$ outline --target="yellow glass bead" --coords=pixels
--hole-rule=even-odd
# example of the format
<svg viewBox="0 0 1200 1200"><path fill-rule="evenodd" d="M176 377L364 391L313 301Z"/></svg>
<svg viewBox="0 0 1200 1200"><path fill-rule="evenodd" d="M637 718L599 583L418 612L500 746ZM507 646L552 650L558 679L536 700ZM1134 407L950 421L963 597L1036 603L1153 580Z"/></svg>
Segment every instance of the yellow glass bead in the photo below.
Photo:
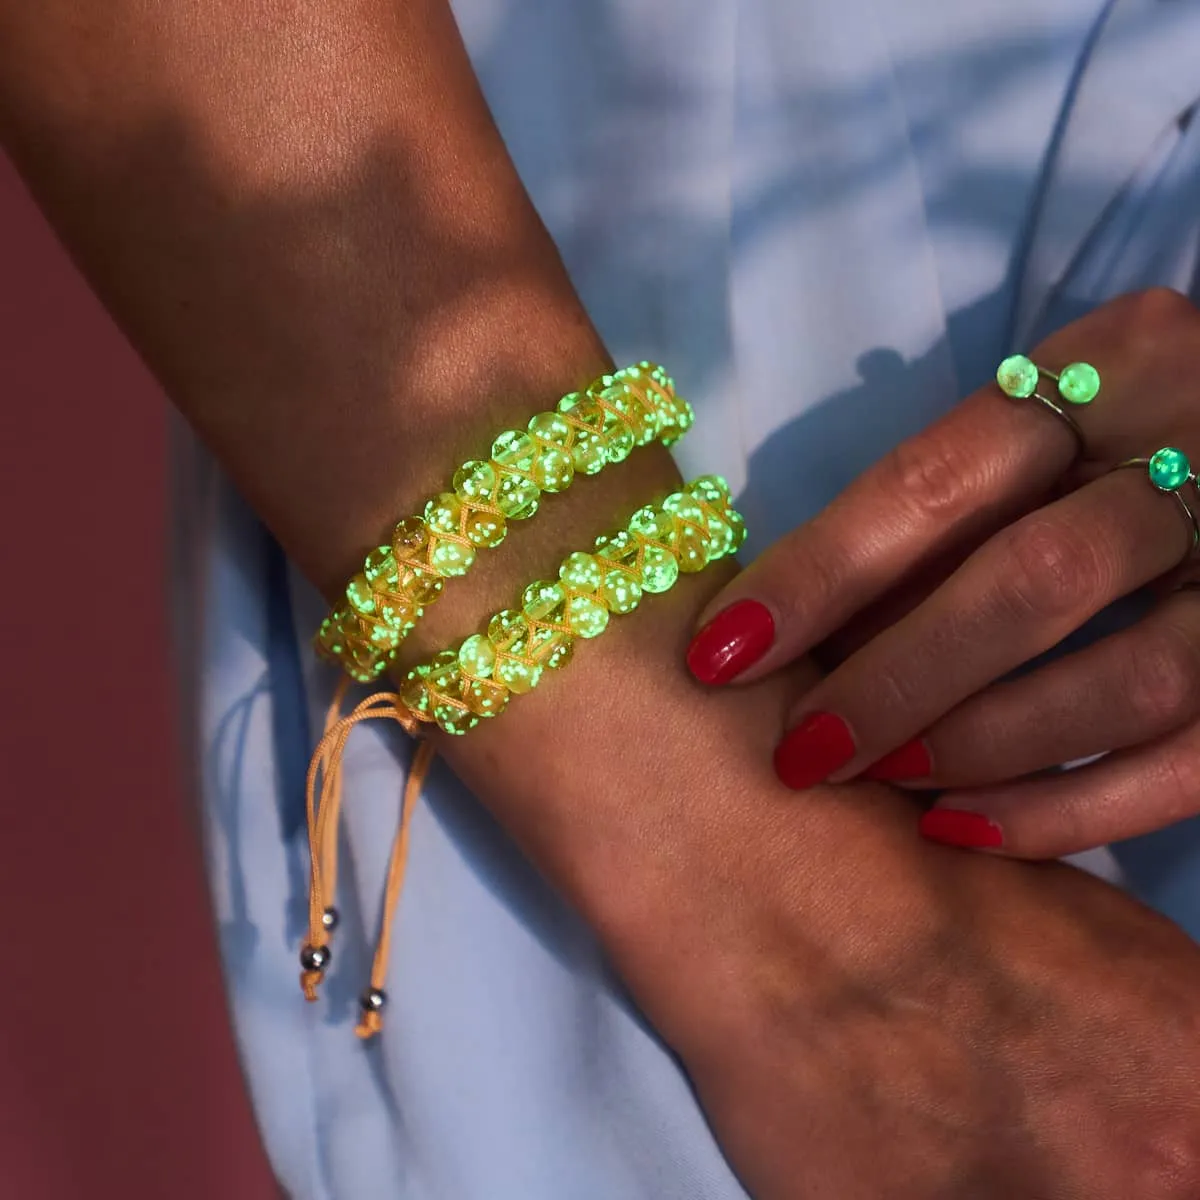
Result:
<svg viewBox="0 0 1200 1200"><path fill-rule="evenodd" d="M475 548L469 544L465 545L460 542L437 538L433 544L430 556L431 565L444 576L455 577L465 574L473 563L476 556Z"/></svg>
<svg viewBox="0 0 1200 1200"><path fill-rule="evenodd" d="M580 552L570 554L560 567L559 576L562 583L572 590L582 592L594 592L602 585L603 573L594 555Z"/></svg>
<svg viewBox="0 0 1200 1200"><path fill-rule="evenodd" d="M424 714L430 711L430 699L426 683L429 667L423 664L408 672L400 686L398 694L403 705L411 711Z"/></svg>
<svg viewBox="0 0 1200 1200"><path fill-rule="evenodd" d="M538 580L527 586L522 595L521 606L523 612L531 618L553 624L561 624L565 612L566 596L564 589L559 583L545 580Z"/></svg>
<svg viewBox="0 0 1200 1200"><path fill-rule="evenodd" d="M485 461L473 460L462 465L455 473L453 480L453 488L458 497L465 500L480 501L490 501L495 492L499 479L499 475L494 464Z"/></svg>
<svg viewBox="0 0 1200 1200"><path fill-rule="evenodd" d="M641 584L620 570L610 569L605 575L600 591L604 603L611 613L620 615L629 613L636 609L642 597L642 589Z"/></svg>
<svg viewBox="0 0 1200 1200"><path fill-rule="evenodd" d="M476 634L467 638L460 647L457 656L457 661L460 671L469 676L484 678L491 678L496 660L496 650L485 635Z"/></svg>
<svg viewBox="0 0 1200 1200"><path fill-rule="evenodd" d="M424 606L434 601L440 594L445 584L442 578L428 570L415 567L405 568L403 579L398 583L398 590L407 594L419 606Z"/></svg>
<svg viewBox="0 0 1200 1200"><path fill-rule="evenodd" d="M540 490L536 482L532 479L502 471L496 504L507 518L518 520L527 519L537 513Z"/></svg>
<svg viewBox="0 0 1200 1200"><path fill-rule="evenodd" d="M391 546L384 546L371 551L367 556L364 569L364 574L368 581L374 582L379 579L389 586L395 586L398 580L398 568Z"/></svg>
<svg viewBox="0 0 1200 1200"><path fill-rule="evenodd" d="M642 586L644 590L653 594L666 592L676 583L680 572L680 562L672 552L658 545L647 545L644 550L642 561Z"/></svg>
<svg viewBox="0 0 1200 1200"><path fill-rule="evenodd" d="M358 613L369 616L376 612L376 596L364 572L352 578L347 586L345 594L349 605Z"/></svg>
<svg viewBox="0 0 1200 1200"><path fill-rule="evenodd" d="M571 636L560 632L548 630L540 630L537 634L546 636L546 643L548 650L544 652L539 648L538 655L539 660L544 667L549 670L557 670L569 663L573 656L574 640Z"/></svg>
<svg viewBox="0 0 1200 1200"><path fill-rule="evenodd" d="M403 634L400 628L381 621L371 621L369 638L372 646L385 654L395 649L401 642Z"/></svg>
<svg viewBox="0 0 1200 1200"><path fill-rule="evenodd" d="M427 502L424 512L425 525L431 533L459 533L463 504L455 493L445 492Z"/></svg>
<svg viewBox="0 0 1200 1200"><path fill-rule="evenodd" d="M533 479L541 490L550 493L558 493L570 486L575 474L574 462L571 454L565 450L557 447L541 447L533 468Z"/></svg>
<svg viewBox="0 0 1200 1200"><path fill-rule="evenodd" d="M581 638L588 639L596 637L606 629L609 618L609 610L597 601L585 596L573 596L567 601L565 620L575 635Z"/></svg>
<svg viewBox="0 0 1200 1200"><path fill-rule="evenodd" d="M715 474L710 474L699 477L688 484L687 489L692 495L720 509L728 505L732 499L731 491L728 483L722 476Z"/></svg>
<svg viewBox="0 0 1200 1200"><path fill-rule="evenodd" d="M459 695L457 704L447 701L434 705L433 714L438 726L445 732L452 735L463 735L479 724L480 717L471 710Z"/></svg>
<svg viewBox="0 0 1200 1200"><path fill-rule="evenodd" d="M499 435L493 443L491 456L494 463L504 468L525 473L531 470L536 454L536 444L528 434L522 431L509 430Z"/></svg>
<svg viewBox="0 0 1200 1200"><path fill-rule="evenodd" d="M411 516L403 519L395 526L392 536L392 548L403 556L412 557L424 546L428 538L428 530L423 520L419 517Z"/></svg>
<svg viewBox="0 0 1200 1200"><path fill-rule="evenodd" d="M527 428L531 435L544 441L563 448L569 447L572 442L572 426L557 412L544 412L536 415L530 419Z"/></svg>
<svg viewBox="0 0 1200 1200"><path fill-rule="evenodd" d="M540 681L543 671L542 665L531 665L502 653L498 658L495 670L495 678L514 694L525 694L533 690Z"/></svg>
<svg viewBox="0 0 1200 1200"><path fill-rule="evenodd" d="M577 471L586 475L593 475L601 471L608 461L605 442L601 434L590 430L578 430L571 452L574 466Z"/></svg>
<svg viewBox="0 0 1200 1200"><path fill-rule="evenodd" d="M512 650L517 653L523 653L529 630L523 614L515 610L505 609L495 614L488 623L487 637L491 645L498 651Z"/></svg>
<svg viewBox="0 0 1200 1200"><path fill-rule="evenodd" d="M510 694L509 690L503 685L491 679L464 678L461 688L462 700L474 714L481 718L486 719L496 716L506 708Z"/></svg>
<svg viewBox="0 0 1200 1200"><path fill-rule="evenodd" d="M632 567L635 563L641 544L628 532L623 530L598 537L595 544L598 556L611 562L626 564Z"/></svg>
<svg viewBox="0 0 1200 1200"><path fill-rule="evenodd" d="M465 522L465 533L473 545L484 548L492 548L503 542L507 531L507 522L502 514L476 510L470 513Z"/></svg>
<svg viewBox="0 0 1200 1200"><path fill-rule="evenodd" d="M634 513L629 522L629 531L670 546L673 538L675 526L671 515L657 506L646 506Z"/></svg>

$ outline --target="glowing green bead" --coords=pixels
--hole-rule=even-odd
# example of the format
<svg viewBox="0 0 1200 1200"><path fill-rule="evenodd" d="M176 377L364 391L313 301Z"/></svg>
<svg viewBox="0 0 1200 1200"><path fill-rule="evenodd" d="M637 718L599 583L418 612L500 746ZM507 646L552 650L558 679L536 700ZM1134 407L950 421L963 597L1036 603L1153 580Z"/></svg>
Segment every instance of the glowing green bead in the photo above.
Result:
<svg viewBox="0 0 1200 1200"><path fill-rule="evenodd" d="M642 588L639 582L619 570L611 569L606 574L601 587L601 595L606 606L610 612L619 615L628 613L636 609L642 597Z"/></svg>
<svg viewBox="0 0 1200 1200"><path fill-rule="evenodd" d="M659 507L651 505L640 509L631 516L628 528L630 532L670 545L674 529L674 523L670 514Z"/></svg>
<svg viewBox="0 0 1200 1200"><path fill-rule="evenodd" d="M424 517L427 528L432 532L451 533L459 533L462 510L462 502L456 494L447 492L440 494L426 503Z"/></svg>
<svg viewBox="0 0 1200 1200"><path fill-rule="evenodd" d="M527 519L537 513L540 490L536 482L523 476L503 472L496 501L497 506L507 518L518 520Z"/></svg>
<svg viewBox="0 0 1200 1200"><path fill-rule="evenodd" d="M368 581L365 573L360 573L352 578L347 586L345 594L348 602L353 609L361 614L369 616L374 614L376 609L376 599L375 594Z"/></svg>
<svg viewBox="0 0 1200 1200"><path fill-rule="evenodd" d="M639 543L629 532L623 530L598 537L595 544L597 553L601 558L630 565L635 562L639 549Z"/></svg>
<svg viewBox="0 0 1200 1200"><path fill-rule="evenodd" d="M1153 485L1162 492L1175 492L1190 479L1191 471L1189 460L1183 452L1173 447L1162 447L1151 456L1148 466L1148 475Z"/></svg>
<svg viewBox="0 0 1200 1200"><path fill-rule="evenodd" d="M542 665L529 665L516 659L501 655L498 659L494 674L495 678L515 694L525 694L533 690L540 681L544 669Z"/></svg>
<svg viewBox="0 0 1200 1200"><path fill-rule="evenodd" d="M381 579L389 585L394 586L398 580L398 567L390 546L384 546L371 551L367 556L364 569L364 574L367 580L372 582Z"/></svg>
<svg viewBox="0 0 1200 1200"><path fill-rule="evenodd" d="M733 526L722 517L715 514L707 514L706 521L706 526L709 536L707 548L708 562L714 561L731 553L737 548L737 533Z"/></svg>
<svg viewBox="0 0 1200 1200"><path fill-rule="evenodd" d="M482 511L472 511L465 521L465 532L472 544L482 548L492 548L503 542L507 531L507 524L504 515Z"/></svg>
<svg viewBox="0 0 1200 1200"><path fill-rule="evenodd" d="M529 631L524 615L518 611L505 609L495 614L490 620L487 631L487 637L490 643L496 650L503 651L511 650L517 653L522 653Z"/></svg>
<svg viewBox="0 0 1200 1200"><path fill-rule="evenodd" d="M559 447L566 448L572 442L572 426L556 411L537 414L531 418L527 427L529 433L534 436Z"/></svg>
<svg viewBox="0 0 1200 1200"><path fill-rule="evenodd" d="M408 672L399 688L399 696L404 706L413 712L428 713L430 708L430 699L426 683L429 667L423 664Z"/></svg>
<svg viewBox="0 0 1200 1200"><path fill-rule="evenodd" d="M729 484L722 476L715 474L709 474L697 478L687 485L688 492L719 509L729 504L732 498Z"/></svg>
<svg viewBox="0 0 1200 1200"><path fill-rule="evenodd" d="M406 569L403 582L398 585L399 589L407 593L417 605L423 606L433 602L440 594L444 587L444 580L438 575L424 569L411 567Z"/></svg>
<svg viewBox="0 0 1200 1200"><path fill-rule="evenodd" d="M457 694L460 672L457 653L452 650L443 650L435 655L430 661L427 682L430 687L437 691L444 691L452 695Z"/></svg>
<svg viewBox="0 0 1200 1200"><path fill-rule="evenodd" d="M1097 370L1090 364L1082 362L1076 362L1065 367L1058 377L1058 389L1063 398L1073 405L1085 405L1091 403L1099 392L1101 384L1100 376Z"/></svg>
<svg viewBox="0 0 1200 1200"><path fill-rule="evenodd" d="M550 634L544 650L539 648L538 656L543 666L549 670L557 670L569 663L573 656L574 640L571 636L557 632L542 630L540 634Z"/></svg>
<svg viewBox="0 0 1200 1200"><path fill-rule="evenodd" d="M464 678L461 689L463 701L473 713L481 718L486 719L496 716L506 708L510 693L503 685L491 679Z"/></svg>
<svg viewBox="0 0 1200 1200"><path fill-rule="evenodd" d="M393 548L411 555L415 554L427 543L429 532L424 522L421 518L414 516L403 518L395 527L392 536Z"/></svg>
<svg viewBox="0 0 1200 1200"><path fill-rule="evenodd" d="M680 571L680 563L674 554L659 546L646 546L642 562L642 586L645 591L652 593L661 593L670 589L677 581Z"/></svg>
<svg viewBox="0 0 1200 1200"><path fill-rule="evenodd" d="M588 639L596 637L604 631L608 624L609 612L602 604L588 597L574 595L567 603L565 619L574 634L581 638Z"/></svg>
<svg viewBox="0 0 1200 1200"><path fill-rule="evenodd" d="M494 463L516 471L529 472L533 465L536 454L537 445L529 435L523 431L510 430L500 434L493 443L491 456Z"/></svg>
<svg viewBox="0 0 1200 1200"><path fill-rule="evenodd" d="M556 582L540 580L528 585L522 595L521 607L523 612L531 618L551 623L561 623L566 601L566 595L562 586Z"/></svg>
<svg viewBox="0 0 1200 1200"><path fill-rule="evenodd" d="M439 538L435 542L430 554L431 563L442 574L453 577L460 576L466 573L475 560L476 554L474 547L457 542Z"/></svg>
<svg viewBox="0 0 1200 1200"><path fill-rule="evenodd" d="M1018 354L1004 359L997 369L996 379L1002 391L1007 395L1014 398L1026 398L1034 394L1038 384L1039 374L1037 367L1027 356Z"/></svg>
<svg viewBox="0 0 1200 1200"><path fill-rule="evenodd" d="M560 567L559 576L562 583L573 590L581 592L593 592L599 588L602 582L603 576L600 566L593 555L581 552L570 554Z"/></svg>
<svg viewBox="0 0 1200 1200"><path fill-rule="evenodd" d="M601 434L588 430L576 431L576 439L571 452L574 465L577 471L587 475L595 475L607 464L608 460L605 442Z"/></svg>
<svg viewBox="0 0 1200 1200"><path fill-rule="evenodd" d="M574 478L575 470L572 454L558 447L541 447L533 468L533 478L541 490L550 493L558 493L569 487Z"/></svg>
<svg viewBox="0 0 1200 1200"><path fill-rule="evenodd" d="M380 623L372 626L370 633L370 640L373 646L383 652L388 652L395 649L400 643L402 639L401 630L389 624Z"/></svg>
<svg viewBox="0 0 1200 1200"><path fill-rule="evenodd" d="M480 721L480 717L468 708L446 703L434 706L434 717L439 727L448 734L457 736L465 734L478 725Z"/></svg>
<svg viewBox="0 0 1200 1200"><path fill-rule="evenodd" d="M561 414L569 414L573 421L581 423L596 432L603 432L608 419L604 411L588 392L575 392L564 396L557 405L557 411Z"/></svg>
<svg viewBox="0 0 1200 1200"><path fill-rule="evenodd" d="M460 670L467 675L485 678L491 677L496 662L496 651L486 636L481 634L476 634L467 638L459 649L457 659Z"/></svg>
<svg viewBox="0 0 1200 1200"><path fill-rule="evenodd" d="M461 499L479 501L488 501L494 493L499 477L495 466L490 462L471 460L461 466L456 472L453 478L453 487L455 492Z"/></svg>

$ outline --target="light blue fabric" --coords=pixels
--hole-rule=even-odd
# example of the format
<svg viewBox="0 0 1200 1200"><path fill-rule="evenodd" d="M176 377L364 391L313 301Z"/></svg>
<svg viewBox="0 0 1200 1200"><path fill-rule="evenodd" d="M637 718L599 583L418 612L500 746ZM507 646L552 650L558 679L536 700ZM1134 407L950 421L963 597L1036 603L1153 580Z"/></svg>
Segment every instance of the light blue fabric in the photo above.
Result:
<svg viewBox="0 0 1200 1200"><path fill-rule="evenodd" d="M649 356L669 364L700 416L678 453L684 471L719 470L732 479L751 524L751 554L821 507L877 457L985 379L1000 356L1118 292L1160 281L1195 291L1200 210L1200 121L1180 122L1200 94L1200 5L1192 0L905 0L541 0L460 0L456 8L481 79L526 182L617 360ZM333 680L306 648L322 606L209 462L188 448L179 573L207 857L238 1042L269 1153L287 1193L302 1200L738 1200L744 1195L716 1147L682 1073L625 997L589 934L443 767L435 771L415 819L410 873L397 920L386 1032L365 1048L353 1037L354 997L365 981L408 748L398 739L363 729L349 742L338 956L319 1005L304 1004L295 981L305 915L304 768ZM1117 850L1141 892L1200 936L1200 822Z"/></svg>

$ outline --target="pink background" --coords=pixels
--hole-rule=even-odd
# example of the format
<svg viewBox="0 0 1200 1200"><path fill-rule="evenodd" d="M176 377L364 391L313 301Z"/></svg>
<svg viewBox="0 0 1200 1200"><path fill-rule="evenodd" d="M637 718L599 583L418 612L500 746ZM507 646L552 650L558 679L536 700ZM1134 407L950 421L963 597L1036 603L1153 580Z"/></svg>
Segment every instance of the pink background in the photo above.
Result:
<svg viewBox="0 0 1200 1200"><path fill-rule="evenodd" d="M25 1200L121 1197L125 1200L252 1200L278 1196L253 1124L232 1045L196 846L175 760L172 698L166 663L164 402L154 384L61 252L7 164L0 158L0 560L7 583L0 594L0 758L0 909L5 915L0 968L0 1194Z"/></svg>

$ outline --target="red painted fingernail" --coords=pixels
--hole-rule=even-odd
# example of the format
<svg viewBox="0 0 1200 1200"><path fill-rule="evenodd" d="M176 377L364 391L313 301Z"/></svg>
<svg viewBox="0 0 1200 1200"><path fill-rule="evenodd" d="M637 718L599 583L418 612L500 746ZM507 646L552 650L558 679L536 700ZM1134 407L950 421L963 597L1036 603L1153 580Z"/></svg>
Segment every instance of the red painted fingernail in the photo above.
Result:
<svg viewBox="0 0 1200 1200"><path fill-rule="evenodd" d="M790 788L799 790L812 787L824 781L828 776L853 758L855 751L855 744L849 727L843 719L831 713L819 712L810 715L786 734L777 747L774 756L774 766L779 779Z"/></svg>
<svg viewBox="0 0 1200 1200"><path fill-rule="evenodd" d="M1003 832L998 824L982 814L967 811L935 807L927 811L920 819L919 828L921 835L933 841L956 847L969 848L998 848L1003 846Z"/></svg>
<svg viewBox="0 0 1200 1200"><path fill-rule="evenodd" d="M930 752L923 739L918 738L906 743L877 761L862 774L864 778L879 781L898 781L917 780L926 778L932 774L932 761Z"/></svg>
<svg viewBox="0 0 1200 1200"><path fill-rule="evenodd" d="M686 658L691 673L702 683L716 685L727 683L762 657L774 642L775 626L770 610L755 600L742 600L721 611L704 626L690 644Z"/></svg>

